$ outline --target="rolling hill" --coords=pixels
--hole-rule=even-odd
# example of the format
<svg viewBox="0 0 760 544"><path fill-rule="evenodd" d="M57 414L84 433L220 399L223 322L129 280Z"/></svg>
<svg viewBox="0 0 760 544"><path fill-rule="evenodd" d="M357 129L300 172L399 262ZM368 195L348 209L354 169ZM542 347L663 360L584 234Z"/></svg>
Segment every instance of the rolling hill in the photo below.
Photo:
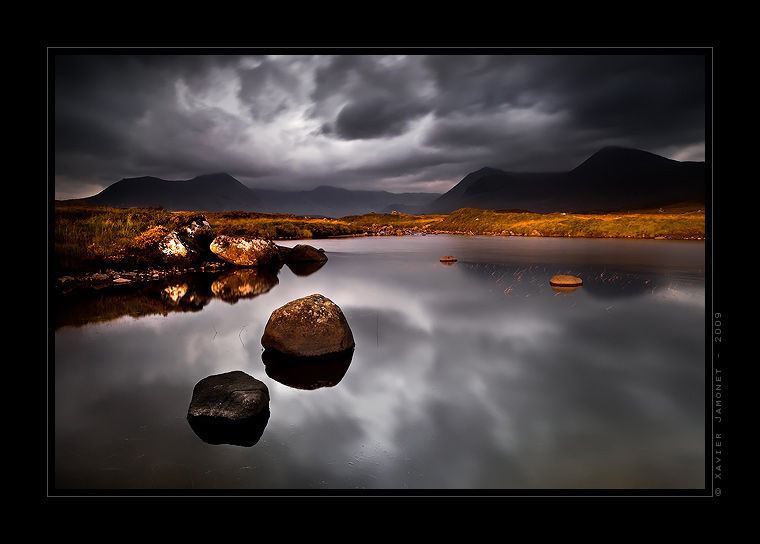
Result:
<svg viewBox="0 0 760 544"><path fill-rule="evenodd" d="M467 207L491 210L504 209L523 209L540 213L560 211L567 212L661 206L687 201L705 201L705 162L679 162L640 150L618 147L604 147L570 172L514 173L486 167L467 175L452 189L438 198L424 210L428 213L449 213L457 209Z"/></svg>
<svg viewBox="0 0 760 544"><path fill-rule="evenodd" d="M705 162L679 162L644 151L619 147L605 147L569 172L528 173L508 172L493 168L485 167L468 174L450 190L442 195L431 193L392 193L385 191L353 190L324 186L306 191L251 189L226 173L206 174L184 181L169 181L150 176L122 179L92 197L76 200L86 204L116 207L161 207L175 211L245 211L331 217L395 211L412 214L426 213L447 214L457 209L469 207L487 210L523 209L535 212L576 212L641 207L663 206L686 201L704 201L706 192Z"/></svg>
<svg viewBox="0 0 760 544"><path fill-rule="evenodd" d="M228 174L224 173L202 175L186 181L169 181L150 176L122 179L95 195L81 200L85 204L124 208L129 207L154 207L163 206L166 210L179 211L253 211L262 206L262 200L247 187Z"/></svg>
<svg viewBox="0 0 760 544"><path fill-rule="evenodd" d="M174 211L205 211L212 212L239 211L333 217L374 212L389 212L393 210L406 213L419 213L424 205L428 204L440 195L435 193L394 193L383 191L356 191L327 186L321 186L309 191L294 191L251 189L225 172L198 176L187 181L169 181L150 176L122 179L92 197L76 200L84 204L124 208L129 207L161 207Z"/></svg>
<svg viewBox="0 0 760 544"><path fill-rule="evenodd" d="M338 217L349 215L360 215L372 212L387 213L394 211L411 214L422 213L423 209L440 195L435 193L393 193L385 191L351 190L328 186L320 186L308 191L283 191L258 189L253 191L261 198L263 203L259 211L267 213L289 213L299 215Z"/></svg>

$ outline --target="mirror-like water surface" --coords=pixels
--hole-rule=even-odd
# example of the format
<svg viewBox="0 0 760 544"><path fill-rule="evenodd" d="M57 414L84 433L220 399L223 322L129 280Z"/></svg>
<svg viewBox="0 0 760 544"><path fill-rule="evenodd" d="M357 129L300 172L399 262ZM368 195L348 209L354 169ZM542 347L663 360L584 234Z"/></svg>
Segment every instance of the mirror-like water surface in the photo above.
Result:
<svg viewBox="0 0 760 544"><path fill-rule="evenodd" d="M440 235L316 240L308 243L325 249L330 260L316 271L296 271L285 267L270 276L181 278L152 292L125 285L78 302L66 297L54 306L52 485L55 490L246 490L256 494L274 490L410 490L705 489L705 244L698 242L444 236ZM264 366L260 340L270 312L291 300L321 292L343 309L357 343L353 357L342 365L277 373ZM211 444L199 438L185 419L194 384L207 376L240 369L267 384L271 395L269 420L254 445ZM554 274L581 276L585 285L573 292L557 292L548 283ZM460 259L451 266L438 262L447 253Z"/></svg>

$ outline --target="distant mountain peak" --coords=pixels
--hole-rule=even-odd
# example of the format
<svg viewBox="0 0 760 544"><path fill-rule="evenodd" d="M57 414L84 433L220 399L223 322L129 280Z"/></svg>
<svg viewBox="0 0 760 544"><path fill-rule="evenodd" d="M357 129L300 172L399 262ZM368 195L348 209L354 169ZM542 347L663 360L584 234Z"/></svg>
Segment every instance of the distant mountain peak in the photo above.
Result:
<svg viewBox="0 0 760 544"><path fill-rule="evenodd" d="M656 203L670 203L704 199L705 189L704 163L684 163L641 150L619 146L606 146L596 152L574 169L566 172L547 172L541 173L507 172L487 167L468 174L457 184L428 207L428 212L447 213L463 207L490 209L522 208L540 212L607 209Z"/></svg>
<svg viewBox="0 0 760 544"><path fill-rule="evenodd" d="M229 174L225 172L219 172L215 173L202 174L197 176L189 181L233 181L239 183L239 181Z"/></svg>
<svg viewBox="0 0 760 544"><path fill-rule="evenodd" d="M647 151L619 146L606 146L592 155L585 161L575 168L573 172L589 171L594 170L607 170L612 169L616 170L628 168L643 168L658 167L664 165L674 164L678 162Z"/></svg>
<svg viewBox="0 0 760 544"><path fill-rule="evenodd" d="M227 173L202 174L190 180L170 181L150 176L124 179L106 188L98 194L83 200L91 204L118 207L147 207L162 206L168 210L181 211L229 211L242 208L252 208L261 204L260 199L246 186Z"/></svg>
<svg viewBox="0 0 760 544"><path fill-rule="evenodd" d="M606 146L595 153L584 162L603 160L616 161L632 160L641 161L647 161L663 163L672 161L672 160L647 151L619 146Z"/></svg>

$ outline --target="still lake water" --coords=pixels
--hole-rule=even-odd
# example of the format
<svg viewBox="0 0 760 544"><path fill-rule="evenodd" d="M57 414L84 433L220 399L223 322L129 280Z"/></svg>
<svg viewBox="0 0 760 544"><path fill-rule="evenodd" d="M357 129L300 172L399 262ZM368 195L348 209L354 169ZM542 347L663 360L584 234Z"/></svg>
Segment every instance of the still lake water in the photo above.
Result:
<svg viewBox="0 0 760 544"><path fill-rule="evenodd" d="M330 261L316 271L294 273L288 266L258 282L245 298L207 273L200 289L185 277L151 290L124 285L84 303L56 301L52 376L50 482L52 494L144 492L169 494L246 492L254 494L364 492L461 493L532 490L701 490L706 486L706 343L705 246L703 242L434 235L317 240L306 242L325 249ZM348 367L327 369L324 376L269 373L262 361L261 335L272 311L287 302L314 293L321 293L343 308L357 346ZM185 419L194 385L204 377L239 369L264 382L270 390L270 417L258 441L252 446L206 443ZM584 286L572 292L556 292L548 283L558 273L581 276ZM451 266L438 262L447 253L460 259Z"/></svg>

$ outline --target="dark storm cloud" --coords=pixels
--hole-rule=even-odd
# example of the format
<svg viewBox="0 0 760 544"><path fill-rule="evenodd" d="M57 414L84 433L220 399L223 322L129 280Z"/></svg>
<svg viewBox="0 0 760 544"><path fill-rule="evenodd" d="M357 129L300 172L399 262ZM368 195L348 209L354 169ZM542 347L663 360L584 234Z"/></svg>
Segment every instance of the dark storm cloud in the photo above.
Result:
<svg viewBox="0 0 760 544"><path fill-rule="evenodd" d="M424 73L414 58L406 59L359 56L342 56L334 59L329 64L318 70L315 76L316 87L311 97L316 101L314 111L317 116L326 115L330 117L323 127L323 132L347 140L380 138L399 135L405 132L413 120L430 111L430 106L425 99ZM344 98L339 104L331 103L336 95Z"/></svg>
<svg viewBox="0 0 760 544"><path fill-rule="evenodd" d="M440 90L437 96L435 111L440 122L428 135L428 143L440 147L488 146L505 150L504 159L495 161L491 166L532 170L570 168L603 146L613 144L640 148L654 152L673 147L685 147L705 140L706 61L703 55L549 55L478 57L463 56L445 57L434 56L426 60ZM495 122L492 114L499 111L505 112L504 119Z"/></svg>
<svg viewBox="0 0 760 544"><path fill-rule="evenodd" d="M269 122L275 119L277 115L296 105L302 98L299 94L299 81L297 73L291 71L289 66L266 59L261 59L261 63L256 67L248 69L244 68L240 70L241 85L238 94L240 100L246 104L253 119Z"/></svg>
<svg viewBox="0 0 760 544"><path fill-rule="evenodd" d="M572 121L581 127L613 133L624 127L630 134L629 138L646 141L663 133L665 145L675 134L682 139L704 136L706 88L705 57L639 56L600 55L557 60L554 67L560 69L559 63L565 60L566 67L547 89L555 106L572 112Z"/></svg>
<svg viewBox="0 0 760 544"><path fill-rule="evenodd" d="M363 97L348 104L341 110L335 121L335 131L341 138L350 139L367 139L399 135L406 131L409 121L426 113L427 109L418 104L398 104L392 96L383 96L379 94Z"/></svg>
<svg viewBox="0 0 760 544"><path fill-rule="evenodd" d="M508 49L502 54L431 55L409 54L314 55L308 54L266 55L267 51L252 50L250 55L225 55L223 50L212 50L213 55L118 54L119 50L87 54L51 51L53 108L51 132L54 136L55 192L57 198L88 196L125 177L152 175L169 179L187 179L203 173L226 171L250 186L310 188L323 183L351 188L382 188L393 191L445 191L470 172L485 165L515 171L542 171L572 169L604 145L620 145L642 149L681 160L704 160L706 133L706 50L654 51L650 54L628 54L626 50L579 55L553 54L525 55Z"/></svg>

